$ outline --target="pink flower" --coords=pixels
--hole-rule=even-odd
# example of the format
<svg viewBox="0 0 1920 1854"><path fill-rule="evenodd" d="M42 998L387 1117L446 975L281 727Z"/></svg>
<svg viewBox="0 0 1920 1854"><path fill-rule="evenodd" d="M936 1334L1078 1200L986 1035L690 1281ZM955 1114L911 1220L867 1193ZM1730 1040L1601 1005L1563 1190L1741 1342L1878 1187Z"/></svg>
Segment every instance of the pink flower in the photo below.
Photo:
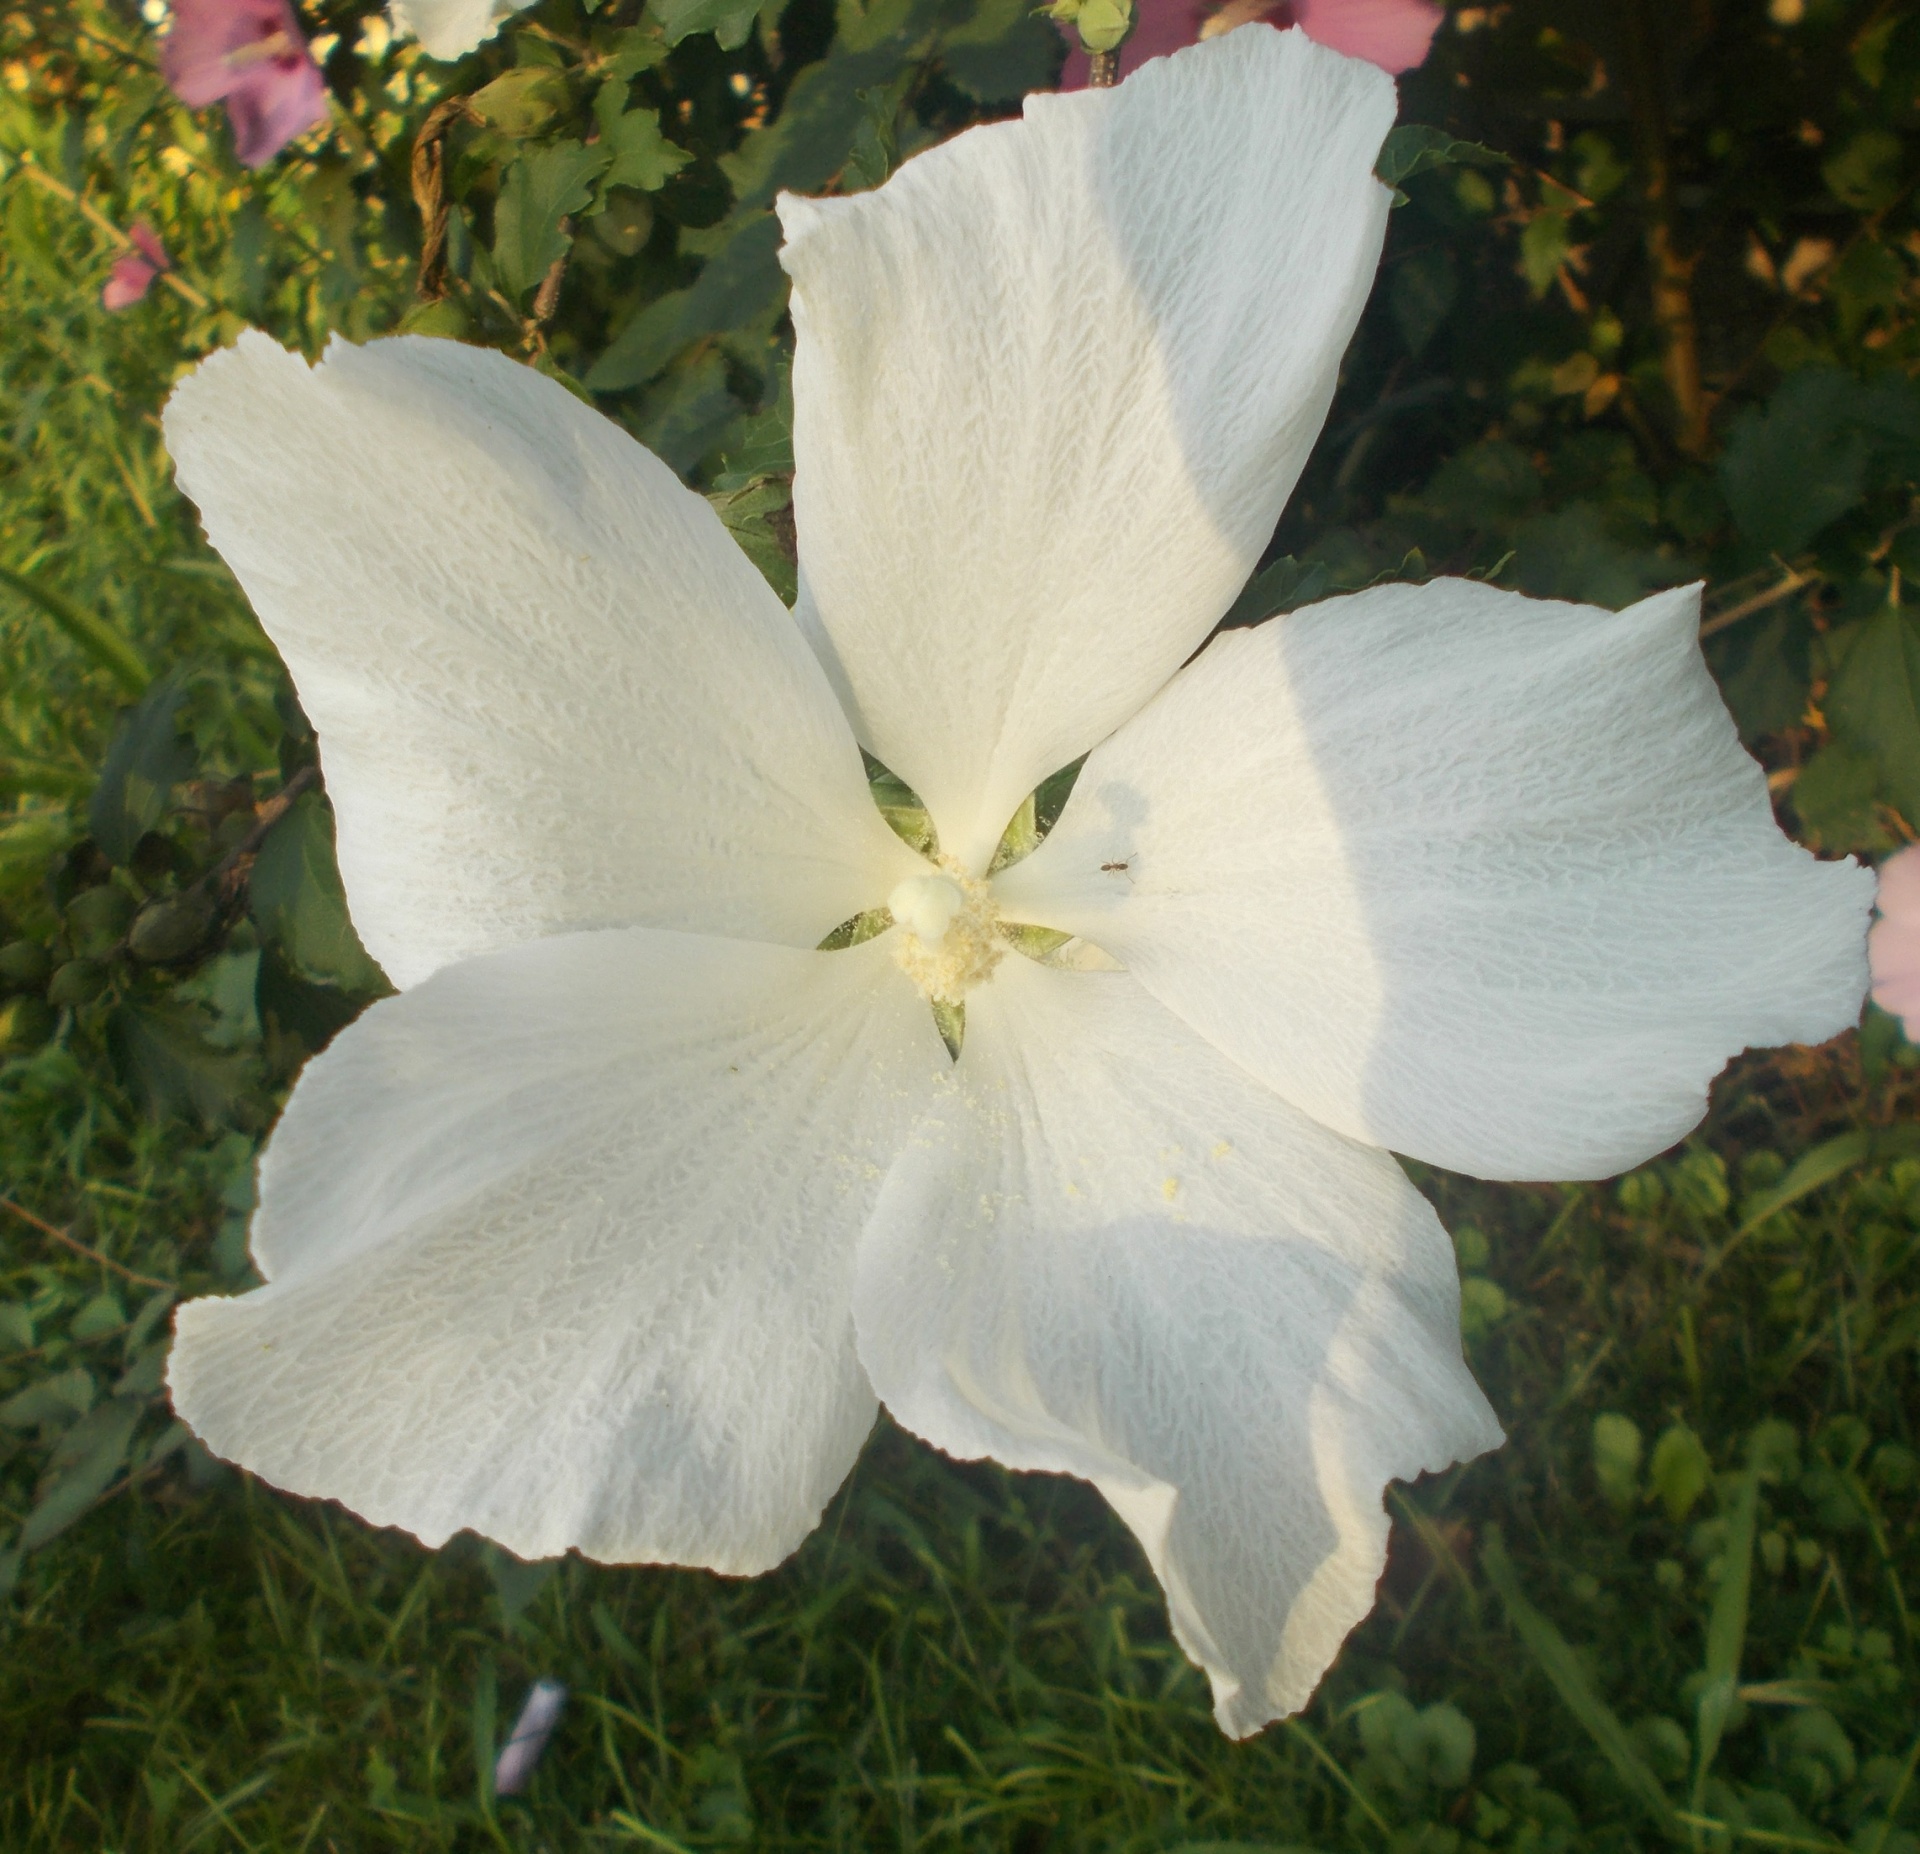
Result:
<svg viewBox="0 0 1920 1854"><path fill-rule="evenodd" d="M1880 865L1877 898L1878 917L1869 931L1868 947L1873 1001L1883 1009L1901 1017L1908 1041L1920 1041L1920 846L1910 846Z"/></svg>
<svg viewBox="0 0 1920 1854"><path fill-rule="evenodd" d="M119 311L142 300L156 275L171 268L171 260L158 236L147 222L140 220L132 225L129 234L135 249L124 254L115 262L102 292L102 304L110 311Z"/></svg>
<svg viewBox="0 0 1920 1854"><path fill-rule="evenodd" d="M1137 22L1121 53L1122 75L1148 59L1255 20L1270 19L1275 25L1298 25L1308 37L1350 56L1365 59L1396 75L1423 63L1444 12L1428 0L1227 0L1215 6L1204 0L1135 0ZM1085 87L1088 77L1088 59L1069 24L1063 27L1071 48L1060 82L1061 90Z"/></svg>
<svg viewBox="0 0 1920 1854"><path fill-rule="evenodd" d="M182 101L195 109L225 99L239 160L248 167L261 167L298 135L326 120L328 105L322 74L311 56L288 0L174 0L172 25L159 53L163 77Z"/></svg>

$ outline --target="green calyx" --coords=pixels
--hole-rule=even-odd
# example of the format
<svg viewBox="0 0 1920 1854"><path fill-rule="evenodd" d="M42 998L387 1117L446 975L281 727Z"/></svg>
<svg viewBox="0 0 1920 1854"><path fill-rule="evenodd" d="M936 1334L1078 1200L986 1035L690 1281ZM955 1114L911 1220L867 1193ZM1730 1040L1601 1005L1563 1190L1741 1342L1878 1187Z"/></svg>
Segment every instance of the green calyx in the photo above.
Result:
<svg viewBox="0 0 1920 1854"><path fill-rule="evenodd" d="M1055 0L1042 11L1055 20L1073 25L1083 46L1090 55L1116 51L1131 31L1134 23L1133 0Z"/></svg>

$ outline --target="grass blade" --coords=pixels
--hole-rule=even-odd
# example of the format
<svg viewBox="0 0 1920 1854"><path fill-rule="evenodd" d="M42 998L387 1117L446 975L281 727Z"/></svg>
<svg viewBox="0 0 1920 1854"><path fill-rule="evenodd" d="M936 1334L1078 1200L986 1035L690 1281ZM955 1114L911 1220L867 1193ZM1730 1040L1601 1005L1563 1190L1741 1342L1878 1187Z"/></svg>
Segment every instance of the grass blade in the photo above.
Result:
<svg viewBox="0 0 1920 1854"><path fill-rule="evenodd" d="M1728 1518L1728 1534L1720 1581L1709 1618L1705 1671L1707 1680L1697 1704L1696 1761L1690 1803L1694 1816L1704 1813L1706 1785L1734 1700L1748 1619L1752 1553L1759 1481L1758 1466L1750 1466L1740 1477Z"/></svg>
<svg viewBox="0 0 1920 1854"><path fill-rule="evenodd" d="M1555 1626L1525 1598L1497 1527L1490 1526L1480 1565L1499 1596L1510 1622L1568 1708L1596 1743L1622 1784L1666 1836L1679 1842L1687 1839L1663 1786L1639 1755L1626 1728L1598 1694L1572 1648Z"/></svg>
<svg viewBox="0 0 1920 1854"><path fill-rule="evenodd" d="M142 694L151 680L151 672L138 651L108 623L67 597L33 578L0 566L0 582L36 607L119 681L132 695Z"/></svg>

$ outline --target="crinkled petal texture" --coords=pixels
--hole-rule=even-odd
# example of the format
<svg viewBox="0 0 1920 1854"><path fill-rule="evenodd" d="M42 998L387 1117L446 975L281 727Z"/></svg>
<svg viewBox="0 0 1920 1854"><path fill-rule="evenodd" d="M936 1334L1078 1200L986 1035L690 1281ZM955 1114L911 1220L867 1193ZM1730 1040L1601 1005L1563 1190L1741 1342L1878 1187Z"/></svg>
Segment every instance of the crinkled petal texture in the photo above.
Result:
<svg viewBox="0 0 1920 1854"><path fill-rule="evenodd" d="M389 11L396 30L416 37L429 57L445 60L461 57L495 34L502 20L523 8L531 0L392 0Z"/></svg>
<svg viewBox="0 0 1920 1854"><path fill-rule="evenodd" d="M253 333L184 380L167 407L166 433L182 485L286 661L318 734L353 919L369 951L403 988L452 961L556 933L636 923L810 946L921 865L887 829L870 801L856 743L823 672L785 610L706 505L650 453L555 382L494 352L419 337L331 347L317 368Z"/></svg>
<svg viewBox="0 0 1920 1854"><path fill-rule="evenodd" d="M1853 863L1820 863L1776 829L1761 771L1744 752L1697 647L1698 589L1661 593L1622 613L1526 599L1466 581L1383 587L1220 636L1159 698L1090 757L1057 828L1037 853L999 878L1000 900L1012 917L1087 935L1202 1034L1330 1128L1486 1178L1575 1178L1614 1174L1666 1147L1698 1121L1712 1075L1744 1045L1823 1040L1856 1021L1865 981L1864 929L1874 878Z"/></svg>
<svg viewBox="0 0 1920 1854"><path fill-rule="evenodd" d="M794 443L804 608L838 673L862 738L931 808L945 852L978 869L1026 793L1137 710L1205 636L1247 579L1316 437L1377 261L1389 197L1371 170L1395 107L1389 79L1293 34L1258 25L1152 63L1118 89L1028 97L1023 121L976 128L913 159L880 190L841 200L781 199L796 330Z"/></svg>
<svg viewBox="0 0 1920 1854"><path fill-rule="evenodd" d="M1876 900L1879 916L1869 933L1869 953L1873 999L1880 1007L1901 1017L1910 1040L1920 1028L1920 847L1909 847L1891 857L1879 868Z"/></svg>
<svg viewBox="0 0 1920 1854"><path fill-rule="evenodd" d="M1121 974L1062 975L1012 958L968 998L967 1047L938 1108L894 1166L860 1245L855 1306L861 1358L884 1403L904 1425L951 1453L1091 1479L1139 1537L1167 1594L1177 1639L1208 1670L1221 1727L1239 1736L1303 1705L1349 1629L1369 1610L1386 1551L1383 1485L1497 1445L1499 1427L1460 1359L1454 1254L1437 1218L1389 1156L1325 1130L1246 1076Z"/></svg>
<svg viewBox="0 0 1920 1854"><path fill-rule="evenodd" d="M374 1523L401 1525L431 1545L468 1526L530 1558L578 1548L597 1559L686 1563L742 1574L773 1566L805 1536L862 1445L876 1406L855 1352L850 1310L855 1241L886 1163L947 1063L923 1004L878 945L836 955L637 929L561 937L458 965L368 1012L307 1067L264 1158L253 1251L269 1285L237 1299L199 1299L180 1310L169 1372L176 1409L211 1448L294 1492L340 1499Z"/></svg>

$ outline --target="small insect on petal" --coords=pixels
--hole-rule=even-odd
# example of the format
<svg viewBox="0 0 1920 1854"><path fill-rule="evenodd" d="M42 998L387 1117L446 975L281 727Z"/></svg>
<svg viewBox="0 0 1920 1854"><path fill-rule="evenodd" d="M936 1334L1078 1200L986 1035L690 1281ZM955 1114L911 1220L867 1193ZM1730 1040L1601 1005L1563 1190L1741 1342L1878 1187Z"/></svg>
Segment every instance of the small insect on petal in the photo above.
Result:
<svg viewBox="0 0 1920 1854"><path fill-rule="evenodd" d="M494 1769L493 1786L496 1796L517 1795L526 1787L557 1725L567 1698L567 1688L558 1681L542 1678L530 1689L508 1741L500 1751Z"/></svg>

